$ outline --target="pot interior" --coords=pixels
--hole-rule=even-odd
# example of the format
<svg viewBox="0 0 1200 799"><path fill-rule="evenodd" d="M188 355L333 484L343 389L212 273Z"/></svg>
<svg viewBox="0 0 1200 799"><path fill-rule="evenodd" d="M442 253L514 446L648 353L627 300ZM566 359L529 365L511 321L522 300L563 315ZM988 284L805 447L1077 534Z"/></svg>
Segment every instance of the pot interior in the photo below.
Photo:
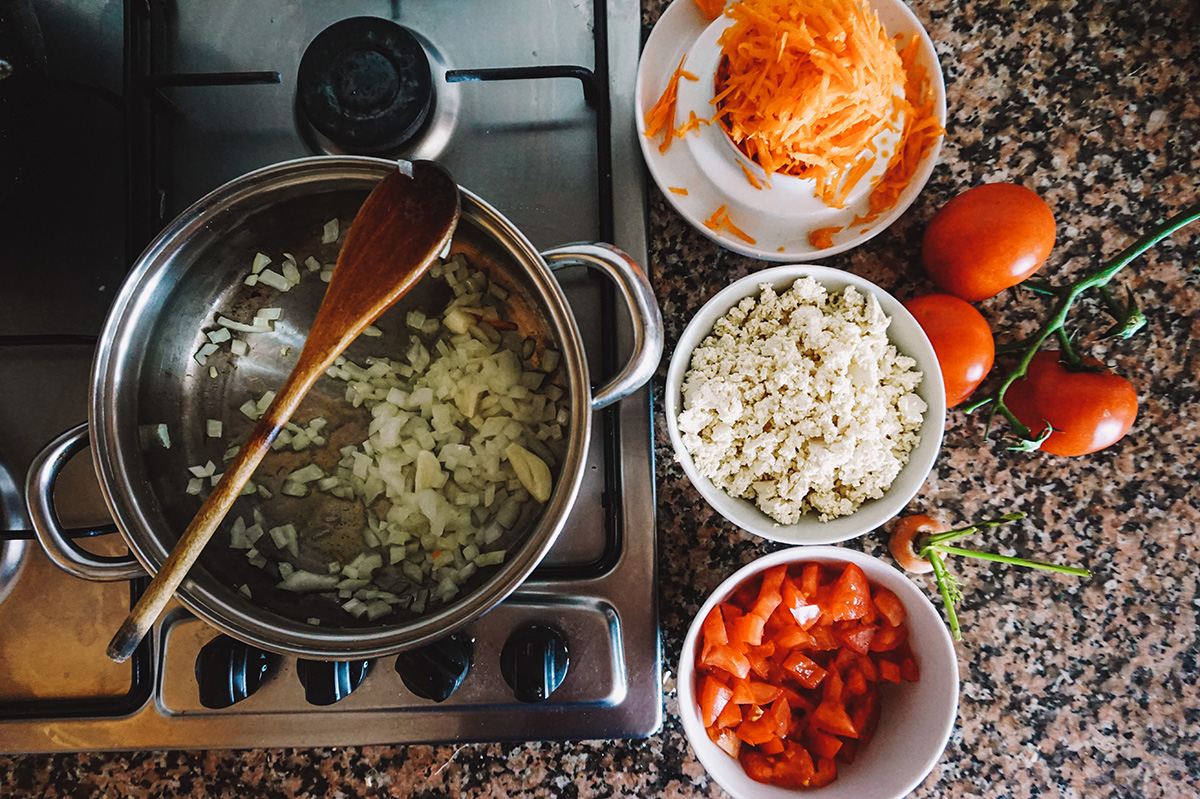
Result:
<svg viewBox="0 0 1200 799"><path fill-rule="evenodd" d="M332 266L348 225L378 175L367 179L327 179L262 186L188 212L147 254L124 289L126 312L115 323L113 354L99 360L97 408L110 419L101 426L115 440L94 448L115 512L142 559L158 566L193 517L214 481L205 474L195 495L197 475L211 462L217 475L225 470L228 449L247 437L255 422L240 408L280 386L294 364L326 287L320 272ZM256 493L241 496L184 584L184 599L194 610L234 634L270 648L331 656L400 649L442 636L498 602L528 574L552 544L578 488L589 420L586 369L574 327L544 265L528 243L477 199L464 192L462 216L451 249L501 290L487 289L480 300L500 310L503 346L517 350L527 371L543 370L548 350L562 354L561 364L543 379L563 393L558 405L571 411L562 436L534 443L552 470L556 491L545 505L526 501L516 522L488 547L507 550L503 565L478 568L455 598L415 614L409 607L427 589L389 561L390 546L370 547L364 540L369 504L311 488L301 497L284 494L286 476L313 463L327 475L337 474L342 448L363 441L373 417L367 403L354 408L345 381L323 376L291 420L302 428L322 418L325 443L294 451L290 444L269 454L255 473ZM381 335L361 338L346 351L346 359L366 369L379 357L403 363L415 336L436 358L438 333L414 331L408 324L411 310L436 320L454 294L445 278L431 274L375 323ZM384 566L375 573L374 587L408 598L376 621L353 616L341 607L350 597L345 591L295 592L280 588L280 566L328 576L331 561L344 565L369 548L382 554ZM279 309L271 332L231 333L248 348L238 355L225 340L201 364L196 356L219 327L218 316L248 324L265 309ZM259 521L263 530L293 524L298 534L294 552L265 534L254 543L259 559L231 545L237 518L248 527ZM266 269L281 272L286 253L293 254L301 280L288 291L246 281L258 252L272 258ZM327 222L337 219L341 232L337 242L322 243ZM377 519L386 519L390 502L383 496L369 505ZM165 423L170 446L164 446L159 431Z"/></svg>

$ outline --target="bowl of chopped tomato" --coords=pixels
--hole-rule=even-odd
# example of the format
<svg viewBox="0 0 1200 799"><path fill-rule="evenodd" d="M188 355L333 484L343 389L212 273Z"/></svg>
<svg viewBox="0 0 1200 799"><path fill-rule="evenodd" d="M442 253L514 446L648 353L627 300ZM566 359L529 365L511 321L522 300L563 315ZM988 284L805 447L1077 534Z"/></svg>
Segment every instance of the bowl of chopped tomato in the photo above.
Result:
<svg viewBox="0 0 1200 799"><path fill-rule="evenodd" d="M686 735L709 774L733 797L788 797L800 792L820 792L821 799L890 799L908 794L932 771L952 732L957 712L958 668L953 643L940 616L921 590L896 569L869 555L838 547L814 546L781 550L750 563L723 582L702 606L685 637L678 673L679 712Z"/></svg>

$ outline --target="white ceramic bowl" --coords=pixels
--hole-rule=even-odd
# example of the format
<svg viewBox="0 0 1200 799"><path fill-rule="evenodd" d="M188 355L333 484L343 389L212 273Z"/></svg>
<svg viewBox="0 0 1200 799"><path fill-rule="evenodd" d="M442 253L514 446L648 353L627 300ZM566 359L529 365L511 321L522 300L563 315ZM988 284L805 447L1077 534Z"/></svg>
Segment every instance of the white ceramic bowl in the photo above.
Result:
<svg viewBox="0 0 1200 799"><path fill-rule="evenodd" d="M640 128L638 138L650 173L669 203L699 232L734 252L771 261L790 262L818 260L857 247L883 231L906 211L924 187L937 163L942 136L929 148L894 206L868 224L851 225L854 219L868 212L870 180L862 180L842 209L830 208L814 196L815 182L776 174L758 190L749 183L739 162L762 180L765 176L759 167L741 155L718 124L702 125L661 153L662 133L652 139L644 136L645 113L657 103L679 63L698 79L679 81L675 122L679 125L691 113L704 120L713 116L714 74L722 55L718 37L733 20L727 16L707 21L693 0L674 0L659 18L642 51L635 89L635 109ZM944 129L946 122L945 86L936 50L921 22L902 0L873 0L872 5L889 36L917 37L917 62L926 70L934 100L934 114ZM752 244L724 229L713 231L704 222L723 204L733 223L755 240ZM830 248L820 249L809 243L809 232L825 227L842 227ZM892 150L895 144L886 136L876 142L882 153ZM868 174L872 179L884 170L884 159Z"/></svg>
<svg viewBox="0 0 1200 799"><path fill-rule="evenodd" d="M677 458L692 483L721 515L743 529L769 539L790 544L827 544L848 540L878 527L896 515L919 490L934 465L941 444L946 415L944 384L934 349L919 324L897 299L865 279L841 270L821 266L791 265L765 269L734 282L707 302L686 327L670 359L665 390L665 404L668 429ZM884 313L891 319L887 334L900 353L913 357L924 376L917 392L928 406L920 431L920 442L911 453L908 461L884 496L864 503L852 514L824 522L810 513L793 525L781 525L748 500L732 497L698 472L692 458L683 445L678 427L678 414L683 410L681 390L695 348L710 334L715 322L746 296L758 296L760 284L768 283L781 293L801 277L810 276L834 294L849 286L876 297Z"/></svg>
<svg viewBox="0 0 1200 799"><path fill-rule="evenodd" d="M794 799L799 796L827 799L897 799L911 792L930 773L944 749L955 724L958 695L958 665L953 643L944 621L924 593L900 572L874 557L840 547L796 547L772 553L748 564L723 582L711 595L694 618L684 642L677 675L679 710L683 727L700 762L723 789L737 799ZM737 761L708 738L695 697L695 662L701 626L711 609L730 595L742 582L775 565L814 562L837 564L857 563L871 583L881 585L896 594L906 608L910 644L920 671L919 681L884 685L879 724L871 740L861 748L852 764L838 763L838 777L831 784L817 789L791 789L759 783L748 776Z"/></svg>

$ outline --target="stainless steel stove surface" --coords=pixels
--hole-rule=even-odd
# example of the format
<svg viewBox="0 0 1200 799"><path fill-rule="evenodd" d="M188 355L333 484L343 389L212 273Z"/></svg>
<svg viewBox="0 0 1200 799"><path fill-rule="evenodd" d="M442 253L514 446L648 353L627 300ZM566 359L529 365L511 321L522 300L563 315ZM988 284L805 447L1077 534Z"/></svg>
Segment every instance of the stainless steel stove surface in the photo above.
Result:
<svg viewBox="0 0 1200 799"><path fill-rule="evenodd" d="M581 240L609 240L646 264L645 199L631 100L640 42L639 3L624 0L572 3L520 0L445 3L273 0L215 5L194 0L50 3L32 0L46 48L46 73L33 76L37 99L20 108L38 135L0 141L25 166L0 192L0 528L15 539L30 527L18 488L37 451L62 432L86 420L91 353L108 306L135 256L159 228L210 189L257 167L314 153L364 151L387 156L434 158L543 248ZM145 581L91 582L64 573L33 543L0 543L0 752L197 747L242 747L637 737L651 734L661 723L661 657L658 637L650 402L645 390L596 415L586 481L565 529L541 568L512 596L438 650L362 663L320 664L245 650L174 603L130 663L108 662L103 649ZM428 62L433 97L393 109L386 129L347 128L319 107L324 79L369 105L379 76L372 55L346 62L344 41L332 44L335 75L297 81L306 47L338 22L359 17L393 20L408 29ZM586 344L593 381L611 373L632 348L633 330L602 279L578 270L562 277ZM86 453L68 462L54 490L63 525L89 533L111 525ZM118 534L75 539L98 554L124 553ZM557 686L547 699L528 702L530 669ZM364 118L380 116L373 107L348 109Z"/></svg>

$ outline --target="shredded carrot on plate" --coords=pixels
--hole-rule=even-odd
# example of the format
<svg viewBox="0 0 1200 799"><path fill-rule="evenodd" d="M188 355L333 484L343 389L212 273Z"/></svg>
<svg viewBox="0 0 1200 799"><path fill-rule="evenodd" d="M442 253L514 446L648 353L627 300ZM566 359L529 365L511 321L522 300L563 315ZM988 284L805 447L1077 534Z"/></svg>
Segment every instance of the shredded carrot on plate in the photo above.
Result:
<svg viewBox="0 0 1200 799"><path fill-rule="evenodd" d="M756 240L734 224L728 214L727 206L723 204L704 222L705 226L716 233L726 231L751 245L757 244Z"/></svg>
<svg viewBox="0 0 1200 799"><path fill-rule="evenodd" d="M826 249L833 246L832 236L843 229L839 226L833 226L816 229L809 232L808 237L809 242L814 248L821 249Z"/></svg>
<svg viewBox="0 0 1200 799"><path fill-rule="evenodd" d="M689 192L686 188L680 187L668 187L670 192L674 194L683 196L687 196Z"/></svg>
<svg viewBox="0 0 1200 799"><path fill-rule="evenodd" d="M666 134L659 148L661 153L666 153L673 139L680 136L674 122L678 96L679 79L699 80L697 76L683 69L685 54L670 78L667 86L657 102L645 115L645 135L652 139L661 131L666 130Z"/></svg>

